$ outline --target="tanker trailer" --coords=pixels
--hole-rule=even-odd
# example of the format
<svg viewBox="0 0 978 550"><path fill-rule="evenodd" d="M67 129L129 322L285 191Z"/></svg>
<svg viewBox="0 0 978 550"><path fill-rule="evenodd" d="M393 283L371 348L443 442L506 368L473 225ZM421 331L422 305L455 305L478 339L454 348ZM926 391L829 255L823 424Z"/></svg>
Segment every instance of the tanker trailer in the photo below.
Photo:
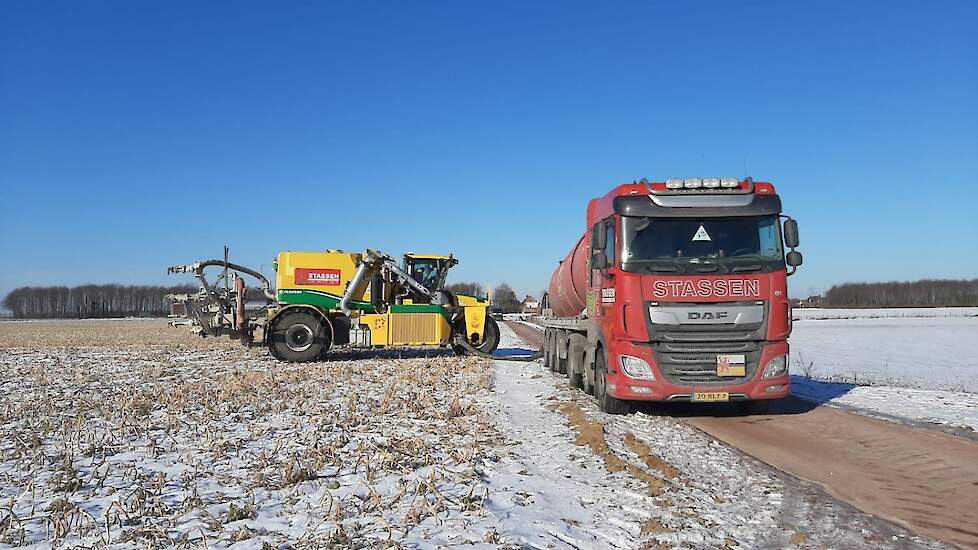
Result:
<svg viewBox="0 0 978 550"><path fill-rule="evenodd" d="M732 178L694 178L624 184L587 204L586 231L556 269L548 287L549 315L542 317L544 363L554 371L567 375L571 385L595 396L603 412L624 414L638 401L683 402L732 402L745 412L764 412L774 400L789 396L788 351L791 318L786 279L802 264L797 222L781 213L781 201L772 184Z"/></svg>

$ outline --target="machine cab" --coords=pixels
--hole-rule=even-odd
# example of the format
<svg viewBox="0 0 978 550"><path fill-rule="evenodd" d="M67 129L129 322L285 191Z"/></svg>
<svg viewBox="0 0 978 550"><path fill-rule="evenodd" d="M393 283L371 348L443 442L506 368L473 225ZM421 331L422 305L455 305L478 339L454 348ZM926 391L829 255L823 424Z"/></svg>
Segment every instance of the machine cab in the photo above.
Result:
<svg viewBox="0 0 978 550"><path fill-rule="evenodd" d="M413 278L431 291L443 289L446 283L448 270L459 262L451 255L446 256L406 253L403 259L403 269Z"/></svg>

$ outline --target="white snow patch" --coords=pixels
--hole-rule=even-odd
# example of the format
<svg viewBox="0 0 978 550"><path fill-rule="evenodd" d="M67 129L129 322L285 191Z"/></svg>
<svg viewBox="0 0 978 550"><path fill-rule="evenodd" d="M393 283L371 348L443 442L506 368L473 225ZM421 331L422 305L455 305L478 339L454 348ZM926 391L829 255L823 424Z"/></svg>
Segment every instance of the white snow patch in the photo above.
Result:
<svg viewBox="0 0 978 550"><path fill-rule="evenodd" d="M897 318L970 317L978 316L978 307L946 307L944 308L874 308L870 309L822 308L793 308L793 318L798 319L846 319L869 318Z"/></svg>

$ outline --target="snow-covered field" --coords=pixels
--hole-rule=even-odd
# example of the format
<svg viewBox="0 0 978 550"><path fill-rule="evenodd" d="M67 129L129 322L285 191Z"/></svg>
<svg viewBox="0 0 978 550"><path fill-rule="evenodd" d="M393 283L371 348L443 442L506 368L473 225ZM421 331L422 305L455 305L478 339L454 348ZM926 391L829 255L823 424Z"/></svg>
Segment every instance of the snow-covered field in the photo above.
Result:
<svg viewBox="0 0 978 550"><path fill-rule="evenodd" d="M676 419L642 414L614 418L599 412L590 399L535 362L489 361L436 352L338 353L330 362L296 365L277 363L260 350L248 351L222 341L192 342L158 322L130 323L107 337L101 324L51 324L62 331L39 334L35 328L0 327L0 544L33 547L385 548L392 547L540 548L741 547L818 547L877 548L881 543L930 548L933 544L818 496L816 491L721 444ZM513 333L504 326L503 350L522 346Z"/></svg>
<svg viewBox="0 0 978 550"><path fill-rule="evenodd" d="M886 308L864 309L804 308L793 308L793 315L794 319L848 319L871 318L918 317L926 318L935 317L978 317L978 307L954 307L952 308Z"/></svg>
<svg viewBox="0 0 978 550"><path fill-rule="evenodd" d="M819 380L864 385L882 385L973 392L978 392L978 318L887 318L877 319L815 320L795 322L791 336L792 356L792 374L804 375Z"/></svg>
<svg viewBox="0 0 978 550"><path fill-rule="evenodd" d="M881 415L968 428L978 431L978 317L915 317L865 318L795 321L791 338L791 374L795 375L792 392L806 399L846 406Z"/></svg>

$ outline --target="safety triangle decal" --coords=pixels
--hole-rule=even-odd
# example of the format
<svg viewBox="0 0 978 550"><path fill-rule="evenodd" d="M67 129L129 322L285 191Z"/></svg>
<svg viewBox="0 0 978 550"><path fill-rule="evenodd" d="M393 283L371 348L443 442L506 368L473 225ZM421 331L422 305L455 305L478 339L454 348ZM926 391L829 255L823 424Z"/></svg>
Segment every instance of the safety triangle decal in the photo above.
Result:
<svg viewBox="0 0 978 550"><path fill-rule="evenodd" d="M694 241L710 241L712 240L706 230L704 226L701 224L691 240Z"/></svg>

